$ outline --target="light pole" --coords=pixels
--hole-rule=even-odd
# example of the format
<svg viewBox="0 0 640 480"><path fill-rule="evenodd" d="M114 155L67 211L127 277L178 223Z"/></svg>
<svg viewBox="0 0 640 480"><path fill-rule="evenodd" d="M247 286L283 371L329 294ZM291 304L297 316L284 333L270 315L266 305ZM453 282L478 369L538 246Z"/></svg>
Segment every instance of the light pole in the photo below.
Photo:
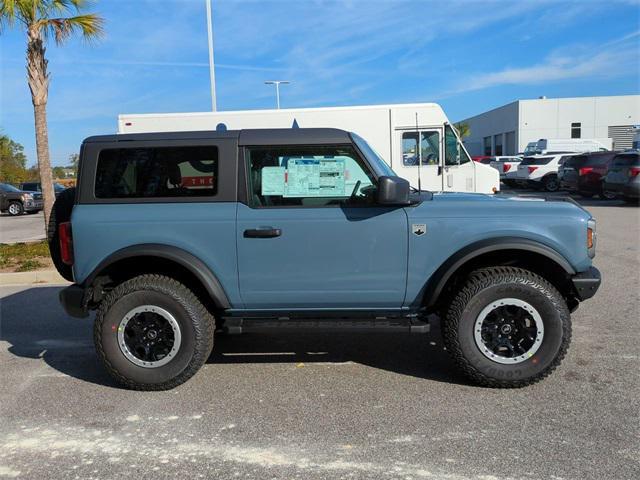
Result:
<svg viewBox="0 0 640 480"><path fill-rule="evenodd" d="M271 81L266 81L263 83L270 85L275 85L276 89L276 99L277 109L280 109L280 97L279 88L280 84L288 84L291 82L284 80L273 80Z"/></svg>
<svg viewBox="0 0 640 480"><path fill-rule="evenodd" d="M205 0L206 6L207 23L208 41L209 58L210 80L212 111L216 112L217 108L216 96L215 77L214 52L212 15L211 0Z"/></svg>

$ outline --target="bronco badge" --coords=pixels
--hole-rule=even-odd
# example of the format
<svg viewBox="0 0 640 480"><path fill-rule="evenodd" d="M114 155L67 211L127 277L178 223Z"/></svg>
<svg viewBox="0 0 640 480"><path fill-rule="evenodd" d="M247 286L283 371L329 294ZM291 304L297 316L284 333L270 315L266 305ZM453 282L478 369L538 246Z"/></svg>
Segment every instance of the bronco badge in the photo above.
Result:
<svg viewBox="0 0 640 480"><path fill-rule="evenodd" d="M412 224L412 231L416 236L420 236L426 233L426 224Z"/></svg>

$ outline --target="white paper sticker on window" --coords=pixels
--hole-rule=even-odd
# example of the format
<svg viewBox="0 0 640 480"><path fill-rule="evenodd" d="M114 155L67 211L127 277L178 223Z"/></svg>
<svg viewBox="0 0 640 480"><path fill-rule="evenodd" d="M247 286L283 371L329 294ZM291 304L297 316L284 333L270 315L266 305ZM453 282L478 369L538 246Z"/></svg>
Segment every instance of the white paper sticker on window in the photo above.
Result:
<svg viewBox="0 0 640 480"><path fill-rule="evenodd" d="M339 158L323 159L303 158L301 159L289 159L287 163L287 171L284 197L345 197L345 160Z"/></svg>
<svg viewBox="0 0 640 480"><path fill-rule="evenodd" d="M265 196L274 195L285 195L285 167L263 167L261 171L261 195Z"/></svg>

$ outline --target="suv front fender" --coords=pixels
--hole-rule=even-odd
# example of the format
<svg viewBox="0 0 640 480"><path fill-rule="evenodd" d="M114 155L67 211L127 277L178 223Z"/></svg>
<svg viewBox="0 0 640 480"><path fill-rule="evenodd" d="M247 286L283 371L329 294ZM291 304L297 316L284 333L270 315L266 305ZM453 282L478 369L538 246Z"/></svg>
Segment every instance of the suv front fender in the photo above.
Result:
<svg viewBox="0 0 640 480"><path fill-rule="evenodd" d="M458 270L471 261L479 256L494 252L512 250L534 253L545 257L556 264L564 270L568 276L574 276L576 272L569 262L559 253L552 248L539 242L529 239L514 237L503 237L478 241L466 246L449 257L436 271L425 285L421 298L426 299L424 306L433 308L448 282Z"/></svg>

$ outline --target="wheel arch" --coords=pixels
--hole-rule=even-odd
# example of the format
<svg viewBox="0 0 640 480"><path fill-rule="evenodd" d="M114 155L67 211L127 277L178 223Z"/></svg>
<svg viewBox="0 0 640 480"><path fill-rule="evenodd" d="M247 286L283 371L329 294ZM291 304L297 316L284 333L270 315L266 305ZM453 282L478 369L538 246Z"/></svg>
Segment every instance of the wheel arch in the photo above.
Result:
<svg viewBox="0 0 640 480"><path fill-rule="evenodd" d="M206 294L211 305L218 309L226 309L231 307L228 297L216 275L206 264L192 254L178 247L161 244L139 244L126 247L113 253L100 262L96 268L90 273L82 283L86 287L94 287L100 284L102 278L115 278L121 281L131 278L137 274L154 273L161 273L178 279L194 290L201 297Z"/></svg>
<svg viewBox="0 0 640 480"><path fill-rule="evenodd" d="M488 266L512 265L528 269L546 278L567 298L573 297L573 292L570 279L576 272L569 262L553 248L533 240L514 237L503 237L479 241L462 248L448 258L429 279L423 288L422 305L432 310L447 297L447 293L462 279L473 270Z"/></svg>

